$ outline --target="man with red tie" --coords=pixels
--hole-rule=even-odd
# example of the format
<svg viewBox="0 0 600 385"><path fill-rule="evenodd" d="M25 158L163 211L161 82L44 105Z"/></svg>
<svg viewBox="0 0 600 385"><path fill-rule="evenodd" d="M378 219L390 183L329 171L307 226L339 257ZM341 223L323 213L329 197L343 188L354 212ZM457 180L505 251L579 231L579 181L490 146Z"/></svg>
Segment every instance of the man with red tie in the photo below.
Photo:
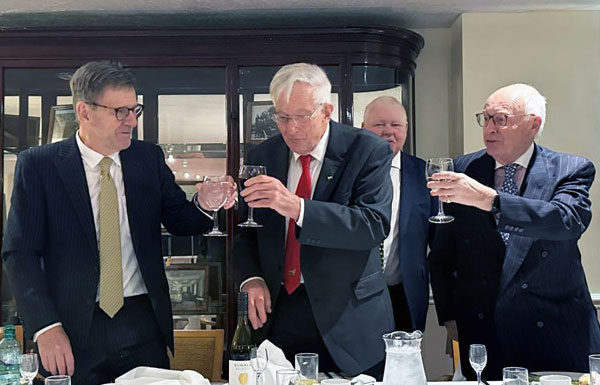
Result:
<svg viewBox="0 0 600 385"><path fill-rule="evenodd" d="M388 172L393 154L386 142L372 133L331 121L333 106L330 99L331 85L324 71L316 65L298 63L282 67L275 75L270 85L270 93L276 108L275 119L281 134L262 143L247 154L245 164L266 166L267 174L247 180L241 195L249 207L255 207L254 218L263 227L241 229L234 244L233 265L236 281L249 297L249 315L257 341L267 338L280 347L292 363L297 352L314 352L319 354L320 371L343 371L349 374L369 373L380 377L385 353L381 335L393 329L394 322L390 299L382 269L378 248L389 232L392 188Z"/></svg>

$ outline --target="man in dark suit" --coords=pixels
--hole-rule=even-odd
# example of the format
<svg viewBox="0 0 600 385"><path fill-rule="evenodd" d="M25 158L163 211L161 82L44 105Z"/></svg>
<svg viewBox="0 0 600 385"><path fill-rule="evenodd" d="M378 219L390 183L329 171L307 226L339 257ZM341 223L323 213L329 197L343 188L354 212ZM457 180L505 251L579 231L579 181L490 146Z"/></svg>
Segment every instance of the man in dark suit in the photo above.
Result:
<svg viewBox="0 0 600 385"><path fill-rule="evenodd" d="M516 84L499 89L488 98L483 111L475 116L482 127L486 150L459 157L456 161L456 173L446 172L434 175L434 181L428 183L433 195L452 203L446 210L456 218L452 223L439 226L429 258L432 284L439 320L449 328L457 327L463 373L472 378L475 373L469 368L468 353L470 343L484 343L488 348L488 363L483 375L491 379L501 378L501 368L507 366L524 366L531 371L550 370L588 372L588 354L600 352L600 330L586 281L577 242L590 223L591 215L589 192L595 173L594 165L587 159L574 155L558 153L533 143L541 132L545 118L545 99L531 86Z"/></svg>
<svg viewBox="0 0 600 385"><path fill-rule="evenodd" d="M185 195L175 182L171 170L167 167L162 150L158 146L130 139L143 108L137 101L134 77L120 66L104 62L90 62L79 68L71 79L73 102L80 128L74 136L62 142L29 149L19 155L15 173L15 181L3 250L4 266L8 270L12 289L29 338L36 342L44 369L48 372L73 375L73 384L96 384L110 382L123 373L140 365L168 367L167 346L173 349L172 317L168 285L164 271L160 237L161 222L169 232L177 235L196 234L210 227L210 222ZM202 190L197 203L204 203Z"/></svg>
<svg viewBox="0 0 600 385"><path fill-rule="evenodd" d="M417 157L401 152L407 136L407 114L402 104L392 96L381 96L370 102L365 108L362 127L386 139L394 153L390 171L390 175L394 191L392 205L390 234L385 240L381 249L385 274L393 306L396 330L410 331L419 330L424 331L425 327L429 296L429 276L427 264L427 247L429 239L429 224L428 219L437 200L431 197L426 186L425 162Z"/></svg>
<svg viewBox="0 0 600 385"><path fill-rule="evenodd" d="M249 295L249 317L259 340L266 338L282 348L288 359L293 362L295 354L301 352L317 352L321 371L342 371L353 374L367 371L379 377L383 370L384 348L381 335L394 329L390 299L381 267L378 246L389 231L390 204L392 196L389 170L392 153L387 143L368 131L341 125L330 120L333 109L330 99L331 85L324 71L318 66L300 63L282 67L273 78L269 89L277 111L275 116L281 134L264 142L248 153L245 164L266 166L268 176L262 175L248 180L241 194L250 207L256 208L254 218L264 227L241 230L234 245L233 262L236 280Z"/></svg>

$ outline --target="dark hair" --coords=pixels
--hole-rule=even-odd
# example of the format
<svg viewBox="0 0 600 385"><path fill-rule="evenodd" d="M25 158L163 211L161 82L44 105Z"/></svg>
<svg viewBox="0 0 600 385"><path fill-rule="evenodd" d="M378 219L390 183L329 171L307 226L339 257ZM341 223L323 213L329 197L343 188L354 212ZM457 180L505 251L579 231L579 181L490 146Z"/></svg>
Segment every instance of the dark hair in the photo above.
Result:
<svg viewBox="0 0 600 385"><path fill-rule="evenodd" d="M92 103L96 101L107 87L116 88L131 88L135 90L136 86L136 81L131 73L120 65L106 61L98 61L94 62L89 62L78 68L73 75L70 81L70 86L73 99L73 107L80 101L83 101Z"/></svg>

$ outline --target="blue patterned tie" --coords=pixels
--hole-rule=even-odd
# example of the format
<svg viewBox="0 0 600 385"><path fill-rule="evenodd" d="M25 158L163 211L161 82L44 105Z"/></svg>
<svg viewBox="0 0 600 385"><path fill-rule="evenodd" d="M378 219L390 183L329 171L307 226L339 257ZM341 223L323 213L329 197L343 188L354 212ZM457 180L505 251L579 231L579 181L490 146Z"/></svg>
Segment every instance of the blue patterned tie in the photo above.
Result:
<svg viewBox="0 0 600 385"><path fill-rule="evenodd" d="M503 166L505 170L505 174L503 182L500 188L500 191L514 195L518 195L518 188L515 181L515 174L519 166L518 164L514 163L507 165ZM505 244L507 244L510 234L505 232L500 232L501 237Z"/></svg>

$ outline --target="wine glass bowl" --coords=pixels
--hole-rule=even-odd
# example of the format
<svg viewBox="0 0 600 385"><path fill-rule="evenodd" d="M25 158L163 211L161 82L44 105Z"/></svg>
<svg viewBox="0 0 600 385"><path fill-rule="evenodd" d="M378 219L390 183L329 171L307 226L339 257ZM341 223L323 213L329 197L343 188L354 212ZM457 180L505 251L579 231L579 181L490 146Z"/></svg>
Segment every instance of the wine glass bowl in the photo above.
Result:
<svg viewBox="0 0 600 385"><path fill-rule="evenodd" d="M20 371L22 377L26 380L29 385L31 385L33 380L37 374L39 369L39 362L37 353L26 353L21 356L21 360Z"/></svg>
<svg viewBox="0 0 600 385"><path fill-rule="evenodd" d="M241 165L239 173L239 179L240 191L245 188L244 183L249 179L261 175L266 175L266 169L264 166L252 165ZM248 217L246 221L237 225L243 227L262 227L262 225L254 221L253 216L253 208L249 207L248 213Z"/></svg>
<svg viewBox="0 0 600 385"><path fill-rule="evenodd" d="M454 166L452 158L429 158L426 163L426 178L428 182L435 180L433 177L434 174L445 171L454 171ZM435 215L428 218L429 222L437 224L443 224L452 222L455 218L453 216L445 214L443 208L443 203L441 197L438 197L439 206L438 207L438 213Z"/></svg>
<svg viewBox="0 0 600 385"><path fill-rule="evenodd" d="M256 374L256 385L260 385L259 382L262 374L266 368L268 363L268 353L266 349L260 349L254 346L250 351L250 365Z"/></svg>
<svg viewBox="0 0 600 385"><path fill-rule="evenodd" d="M478 385L482 384L481 383L481 374L487 363L487 353L485 345L479 344L471 344L469 350L469 361L471 366L476 373L477 377Z"/></svg>
<svg viewBox="0 0 600 385"><path fill-rule="evenodd" d="M205 176L203 180L201 188L203 193L203 200L208 209L212 211L213 227L211 230L204 234L204 236L211 237L223 237L228 235L220 231L218 227L218 217L217 213L225 204L228 198L236 189L234 180L229 176Z"/></svg>

